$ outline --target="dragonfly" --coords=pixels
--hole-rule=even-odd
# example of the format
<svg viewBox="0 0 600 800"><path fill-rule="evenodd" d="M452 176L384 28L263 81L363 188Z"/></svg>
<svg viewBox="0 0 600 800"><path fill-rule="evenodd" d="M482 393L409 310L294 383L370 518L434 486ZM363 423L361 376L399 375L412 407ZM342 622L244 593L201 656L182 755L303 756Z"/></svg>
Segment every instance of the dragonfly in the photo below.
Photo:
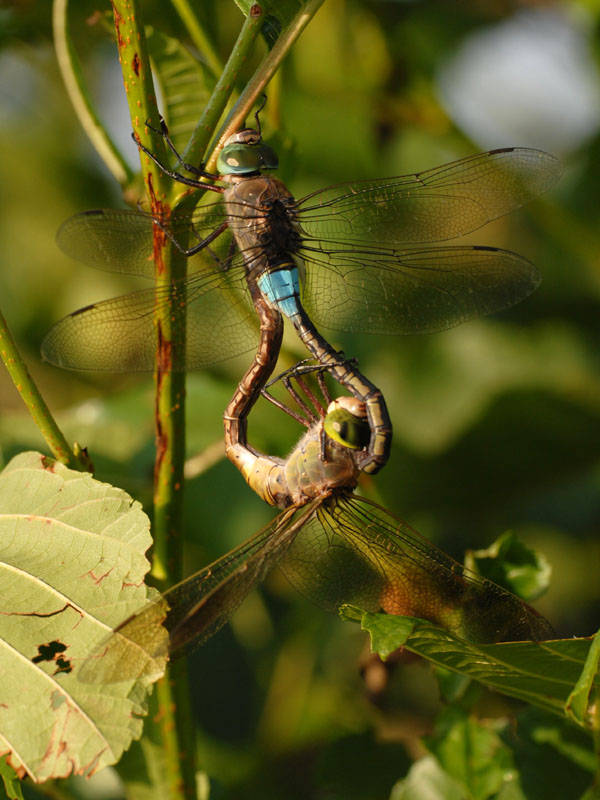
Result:
<svg viewBox="0 0 600 800"><path fill-rule="evenodd" d="M359 401L365 402L372 436L361 469L375 473L388 459L392 427L382 393L319 333L318 327L350 333L403 334L430 333L452 327L472 318L506 309L529 295L540 282L538 271L527 259L503 249L479 246L431 246L471 232L530 201L551 187L560 175L560 163L550 154L527 148L504 148L483 153L416 174L336 184L296 200L280 180L264 173L279 166L275 152L262 139L261 129L245 129L231 136L219 156L217 175L181 162L192 178L159 163L153 154L138 144L171 177L205 193L193 213L173 213L167 220L132 210L94 210L69 218L58 231L57 242L65 253L95 268L153 278L153 235L158 227L188 256L188 277L167 288L150 288L87 306L67 316L52 328L41 347L46 360L64 368L125 371L151 370L154 365L153 310L168 302L186 310L185 342L172 367L179 370L202 368L257 348L258 300L290 319L310 353ZM222 194L218 203L208 202L208 192Z"/></svg>
<svg viewBox="0 0 600 800"><path fill-rule="evenodd" d="M314 408L300 399L303 414L293 414L307 429L287 459L264 455L247 446L244 436L229 438L228 447L237 447L245 468L254 474L250 485L268 502L284 510L257 534L205 568L165 592L161 604L153 603L118 627L98 656L88 662L87 670L100 670L104 680L121 680L153 673L166 658L182 656L204 643L227 622L250 591L278 565L295 588L322 607L335 613L346 603L370 611L427 619L467 640L480 643L525 640L547 640L556 636L549 622L526 603L503 588L463 567L386 509L354 492L361 472L356 458L371 435L364 403L346 395L331 401L324 382L320 383L324 403L294 373L293 378L307 394Z"/></svg>

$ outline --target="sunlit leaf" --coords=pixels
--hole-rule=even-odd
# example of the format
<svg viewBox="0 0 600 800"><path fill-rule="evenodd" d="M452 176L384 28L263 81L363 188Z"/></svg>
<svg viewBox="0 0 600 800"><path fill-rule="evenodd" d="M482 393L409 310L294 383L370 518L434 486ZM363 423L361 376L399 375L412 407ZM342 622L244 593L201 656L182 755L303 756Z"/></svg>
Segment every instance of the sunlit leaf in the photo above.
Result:
<svg viewBox="0 0 600 800"><path fill-rule="evenodd" d="M469 796L441 767L433 756L427 756L415 762L411 768L406 778L397 783L392 792L389 800L429 800L433 798L444 798L444 800L469 800Z"/></svg>
<svg viewBox="0 0 600 800"><path fill-rule="evenodd" d="M498 691L560 715L564 715L567 701L582 672L594 641L593 637L537 642L513 642L479 645L467 642L440 628L419 619L364 612L362 616L362 628L370 633L373 651L379 653L384 659L400 646L427 659L435 664L468 676ZM597 670L592 676L587 676L588 688L600 686ZM575 721L583 725L584 715L580 714ZM355 608L351 616L357 615Z"/></svg>
<svg viewBox="0 0 600 800"><path fill-rule="evenodd" d="M89 775L104 765L115 763L134 738L140 737L147 696L152 681L160 677L164 663L145 660L133 678L105 685L103 680L94 680L95 673L107 674L106 660L115 672L120 662L130 656L131 641L113 635L114 649L107 651L101 645L115 627L158 594L143 584L149 565L144 554L151 543L149 522L140 505L121 490L31 452L15 457L0 475L0 672L0 754L10 754L10 762L20 775L27 773L39 781L72 773ZM166 634L160 626L162 607L157 603L157 637ZM80 678L83 670L88 674L85 681Z"/></svg>

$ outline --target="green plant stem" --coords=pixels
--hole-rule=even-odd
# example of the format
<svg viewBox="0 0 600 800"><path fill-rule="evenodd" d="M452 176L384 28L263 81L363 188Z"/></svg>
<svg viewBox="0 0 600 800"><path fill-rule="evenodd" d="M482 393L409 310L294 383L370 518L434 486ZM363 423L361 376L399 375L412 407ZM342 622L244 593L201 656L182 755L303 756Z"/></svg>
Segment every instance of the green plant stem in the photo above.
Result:
<svg viewBox="0 0 600 800"><path fill-rule="evenodd" d="M129 167L97 116L94 109L83 79L81 67L69 32L68 21L68 0L53 0L53 31L56 56L66 89L72 104L82 126L102 160L118 182L123 186L129 183L133 176Z"/></svg>
<svg viewBox="0 0 600 800"><path fill-rule="evenodd" d="M246 86L218 134L216 146L212 148L212 153L206 164L207 171L211 172L215 170L217 157L227 138L242 127L246 118L296 40L324 2L324 0L308 0L291 22L282 32L273 47L265 57L257 70Z"/></svg>
<svg viewBox="0 0 600 800"><path fill-rule="evenodd" d="M156 393L155 408L156 454L154 477L154 548L152 575L160 589L179 581L182 570L182 548L179 539L182 530L183 472L185 445L185 373L173 373L172 367L185 343L182 335L185 330L184 311L172 295L172 303L155 308L156 350ZM157 129L159 121L146 41L140 0L113 0L116 37L133 128L138 139L164 162L166 158L164 138L145 124L149 118ZM195 798L195 750L188 683L184 662L176 662L157 688L158 710L157 724L167 763L169 798ZM155 279L157 287L171 289L174 281L185 276L186 259L177 253L159 227L154 228ZM153 216L168 220L171 210L169 204L170 180L147 156L141 156L141 163Z"/></svg>
<svg viewBox="0 0 600 800"><path fill-rule="evenodd" d="M196 126L183 155L183 160L189 163L200 163L210 140L228 102L235 85L237 78L259 33L263 20L262 10L259 5L255 4L245 19L239 35L224 68L212 93L209 101Z"/></svg>
<svg viewBox="0 0 600 800"><path fill-rule="evenodd" d="M214 74L217 75L221 72L222 64L209 38L205 33L195 13L188 0L170 0L177 11L185 26L185 27L196 47L203 57L205 62Z"/></svg>
<svg viewBox="0 0 600 800"><path fill-rule="evenodd" d="M83 470L88 468L85 459L80 459L68 443L64 435L57 424L31 376L11 334L4 316L0 310L0 355L16 388L23 400L55 459L71 468Z"/></svg>

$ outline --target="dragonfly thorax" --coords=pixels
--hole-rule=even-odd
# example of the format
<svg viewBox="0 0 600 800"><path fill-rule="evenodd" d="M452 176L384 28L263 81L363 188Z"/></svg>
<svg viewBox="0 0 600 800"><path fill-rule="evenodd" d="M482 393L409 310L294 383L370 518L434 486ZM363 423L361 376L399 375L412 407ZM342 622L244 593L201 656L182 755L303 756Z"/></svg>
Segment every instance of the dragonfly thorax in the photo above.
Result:
<svg viewBox="0 0 600 800"><path fill-rule="evenodd" d="M299 250L302 244L296 220L295 210L296 206L294 198L282 182L275 178L262 175L248 176L225 176L229 186L223 196L229 226L239 248L243 254L249 271L254 270L259 263L263 267L275 267L290 260L291 256Z"/></svg>

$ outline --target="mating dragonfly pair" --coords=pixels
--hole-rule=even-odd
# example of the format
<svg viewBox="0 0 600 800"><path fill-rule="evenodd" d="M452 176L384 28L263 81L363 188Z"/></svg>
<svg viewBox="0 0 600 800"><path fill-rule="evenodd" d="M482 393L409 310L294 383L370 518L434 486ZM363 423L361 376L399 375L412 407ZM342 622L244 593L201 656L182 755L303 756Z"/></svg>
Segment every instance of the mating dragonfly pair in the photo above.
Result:
<svg viewBox="0 0 600 800"><path fill-rule="evenodd" d="M255 357L225 412L225 452L251 485L267 502L285 509L266 529L219 561L166 593L171 653L203 640L226 621L245 594L277 563L283 563L294 584L332 610L344 603L431 619L465 637L479 641L550 638L553 630L532 608L499 587L467 572L388 512L353 493L360 472L375 473L388 459L392 430L382 392L318 332L316 325L344 331L401 334L437 331L509 307L527 296L540 283L537 270L526 258L492 247L430 245L468 233L520 206L549 188L561 173L557 160L544 152L523 148L498 149L414 175L331 186L297 201L280 181L262 173L277 166L277 158L257 130L247 129L232 136L218 158L219 176L182 164L194 178L168 169L140 146L168 175L195 188L222 193L222 203L200 203L192 214L159 219L134 211L100 210L77 215L63 225L57 238L64 252L95 267L152 278L153 233L158 226L189 258L189 277L165 289L154 288L88 306L62 320L51 330L42 347L46 359L60 366L80 369L147 370L154 367L153 311L164 302L185 310L185 335L172 366L180 370L204 367L254 348ZM309 429L287 461L259 454L247 443L247 416L275 368L282 337L282 314L290 320L313 357L351 396L328 408L328 395L305 420ZM143 612L127 629L143 630Z"/></svg>

